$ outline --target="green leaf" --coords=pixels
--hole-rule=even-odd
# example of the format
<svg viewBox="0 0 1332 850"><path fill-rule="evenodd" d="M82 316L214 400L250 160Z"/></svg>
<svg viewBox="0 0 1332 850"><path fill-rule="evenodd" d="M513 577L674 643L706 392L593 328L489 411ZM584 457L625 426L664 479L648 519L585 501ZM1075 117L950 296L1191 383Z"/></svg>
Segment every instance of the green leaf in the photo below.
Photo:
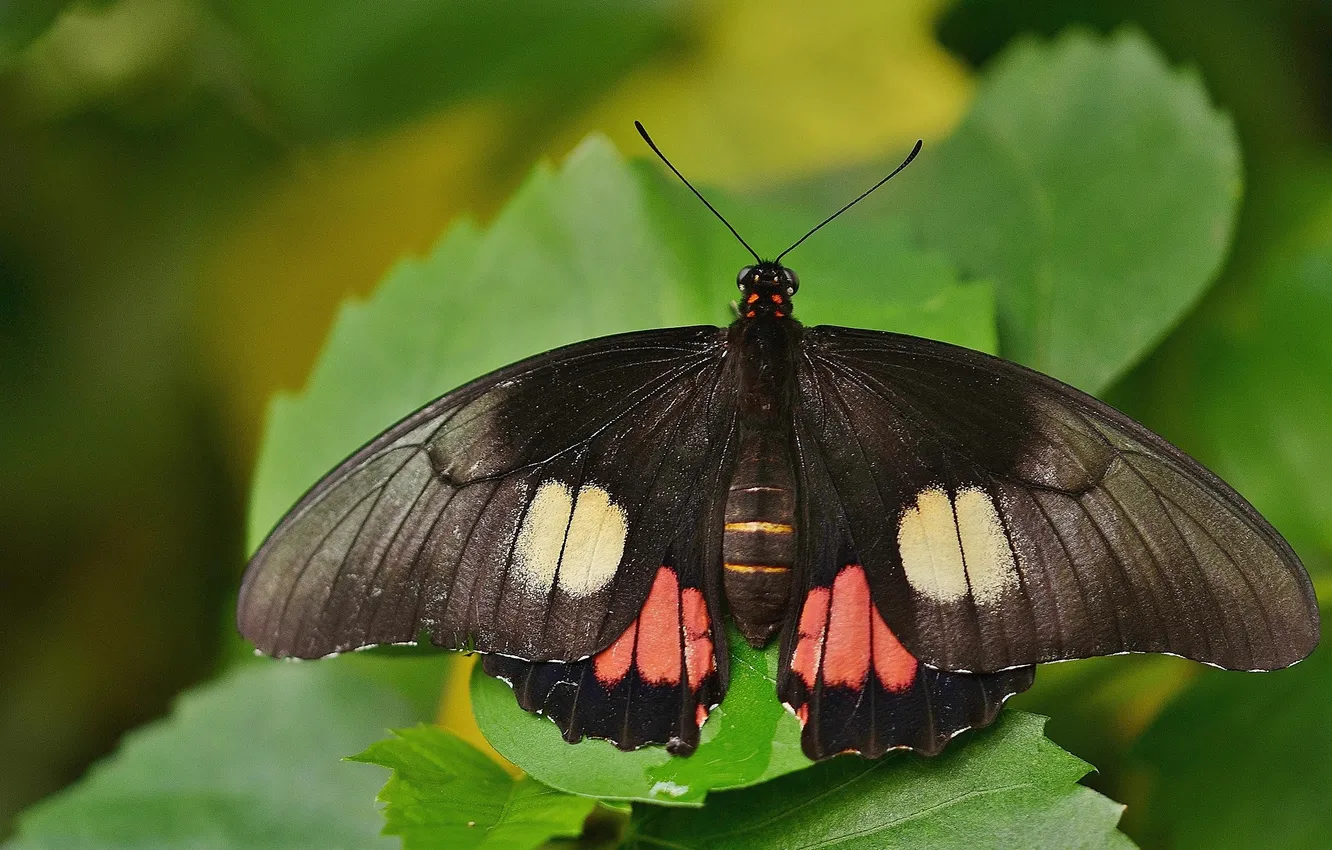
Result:
<svg viewBox="0 0 1332 850"><path fill-rule="evenodd" d="M183 694L169 717L128 734L117 753L95 766L83 780L27 810L20 818L13 850L187 847L227 848L392 847L394 843L378 837L383 821L372 800L384 777L378 771L341 762L341 756L360 751L382 736L386 726L411 724L430 716L433 705L427 694L438 693L445 662L442 657L386 660L355 655L308 664L256 662L240 666L216 681Z"/></svg>
<svg viewBox="0 0 1332 850"><path fill-rule="evenodd" d="M521 14L482 0L381 4L347 0L219 0L216 6L252 59L250 70L265 99L287 129L307 138L325 138L380 129L438 108L487 95L541 110L576 108L655 51L670 33L669 6L638 0L615 4L545 0L525 3Z"/></svg>
<svg viewBox="0 0 1332 850"><path fill-rule="evenodd" d="M998 282L1001 349L1004 355L1096 393L1102 390L1156 345L1208 287L1227 252L1242 185L1237 137L1229 120L1212 107L1197 74L1172 72L1159 52L1137 33L1123 31L1107 40L1076 32L1046 45L1025 40L1009 50L983 76L973 107L953 137L925 154L896 181L901 207L911 217L920 240L950 256L963 270Z"/></svg>
<svg viewBox="0 0 1332 850"><path fill-rule="evenodd" d="M344 308L304 394L278 398L271 412L251 502L250 541L252 547L311 483L355 448L416 407L484 372L558 345L614 332L667 325L728 322L736 272L747 261L744 251L710 213L656 167L630 167L602 140L593 136L557 170L539 167L485 231L465 222L452 228L427 259L400 262L369 301ZM727 709L704 726L706 749L689 759L671 759L661 747L626 756L603 741L567 746L549 721L522 713L506 685L481 677L473 693L485 733L498 750L540 780L564 791L626 799L655 799L696 805L711 787L738 787L808 764L799 754L797 724L775 699L773 656L735 650ZM993 290L986 284L960 284L943 256L913 249L903 223L887 218L828 229L798 253L803 286L795 309L804 319L928 333L951 341L992 349L995 343ZM759 244L787 244L827 212L718 198Z"/></svg>
<svg viewBox="0 0 1332 850"><path fill-rule="evenodd" d="M636 807L627 846L720 850L779 847L790 849L836 846L843 848L925 847L940 850L986 847L1063 848L1123 848L1133 846L1115 827L1123 807L1076 783L1091 767L1060 749L1042 735L1043 718L1009 710L993 728L974 734L966 746L953 746L934 759L898 755L874 761L844 756L752 789L715 794L702 811L647 807Z"/></svg>
<svg viewBox="0 0 1332 850"><path fill-rule="evenodd" d="M391 768L394 774L379 795L387 820L385 834L402 836L405 850L433 847L448 848L499 848L521 850L537 847L552 838L579 836L596 800L557 792L528 777L514 779L488 757L452 734L431 725L394 731L397 737L375 743L353 760Z"/></svg>
<svg viewBox="0 0 1332 850"><path fill-rule="evenodd" d="M564 741L555 725L547 718L532 715L519 708L510 687L476 669L471 682L474 714L483 733L505 758L548 785L570 792L614 800L645 801L672 805L699 806L711 790L749 786L811 765L800 750L800 728L796 719L780 705L775 694L777 649L753 650L731 629L731 685L722 705L715 709L703 728L700 748L688 758L673 757L662 747L646 747L626 754L604 740L586 740L572 745Z"/></svg>
<svg viewBox="0 0 1332 850"><path fill-rule="evenodd" d="M1145 796L1145 835L1161 846L1215 850L1230 848L1278 847L1293 850L1332 847L1332 821L1328 817L1328 790L1332 785L1332 725L1328 721L1328 706L1332 704L1332 652L1327 651L1328 631L1324 629L1323 648L1292 669L1260 675L1207 669L1187 693L1169 705L1140 741L1134 753L1140 774L1148 777L1150 793Z"/></svg>

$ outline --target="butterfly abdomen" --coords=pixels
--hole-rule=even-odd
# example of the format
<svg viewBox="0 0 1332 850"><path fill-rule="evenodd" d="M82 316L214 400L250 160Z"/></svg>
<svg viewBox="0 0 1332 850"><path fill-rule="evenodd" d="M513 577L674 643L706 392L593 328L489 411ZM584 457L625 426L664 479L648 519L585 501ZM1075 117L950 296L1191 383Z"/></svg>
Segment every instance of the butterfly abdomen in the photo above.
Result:
<svg viewBox="0 0 1332 850"><path fill-rule="evenodd" d="M785 434L780 431L767 429L744 432L726 504L723 547L724 586L732 618L747 641L756 648L767 642L786 614L796 549L794 521L794 481Z"/></svg>

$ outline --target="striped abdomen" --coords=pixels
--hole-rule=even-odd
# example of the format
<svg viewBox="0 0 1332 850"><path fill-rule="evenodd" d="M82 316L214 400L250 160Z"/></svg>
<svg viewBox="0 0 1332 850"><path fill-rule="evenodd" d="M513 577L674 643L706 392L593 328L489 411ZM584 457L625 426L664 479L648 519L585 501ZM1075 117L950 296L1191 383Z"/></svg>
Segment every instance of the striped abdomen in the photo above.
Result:
<svg viewBox="0 0 1332 850"><path fill-rule="evenodd" d="M743 433L738 460L726 502L723 550L724 586L731 615L741 633L752 646L762 646L782 622L787 610L792 568L796 554L794 520L795 499L793 477L785 435L777 431L762 430Z"/></svg>

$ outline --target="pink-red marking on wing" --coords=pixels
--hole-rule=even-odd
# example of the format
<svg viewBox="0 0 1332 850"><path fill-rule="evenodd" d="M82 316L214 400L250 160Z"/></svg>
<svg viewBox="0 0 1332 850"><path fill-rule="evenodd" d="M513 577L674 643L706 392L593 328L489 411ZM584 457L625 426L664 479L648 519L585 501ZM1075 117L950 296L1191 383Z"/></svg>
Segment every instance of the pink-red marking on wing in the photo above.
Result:
<svg viewBox="0 0 1332 850"><path fill-rule="evenodd" d="M683 612L685 668L691 690L698 690L705 678L715 670L714 648L710 632L710 622L704 597L698 588L685 588L681 594L681 605Z"/></svg>
<svg viewBox="0 0 1332 850"><path fill-rule="evenodd" d="M834 580L822 669L822 674L825 684L858 688L862 687L868 673L871 644L871 606L869 588L863 569L855 564L843 569Z"/></svg>
<svg viewBox="0 0 1332 850"><path fill-rule="evenodd" d="M807 688L813 688L818 677L820 660L826 627L830 592L829 588L814 588L808 595L804 604L798 626L798 641L791 660L791 668L804 682Z"/></svg>
<svg viewBox="0 0 1332 850"><path fill-rule="evenodd" d="M872 603L867 577L862 566L853 564L843 568L836 577L831 588L813 588L806 598L798 627L798 640L791 662L791 669L812 689L821 674L824 684L845 686L856 689L863 687L871 665L884 688L895 693L903 692L913 686L920 664L900 642Z"/></svg>
<svg viewBox="0 0 1332 850"><path fill-rule="evenodd" d="M658 570L651 589L639 617L640 626L636 655L638 671L646 682L656 685L678 685L681 680L682 655L681 646L680 594L678 580L674 570L663 566Z"/></svg>
<svg viewBox="0 0 1332 850"><path fill-rule="evenodd" d="M633 661L638 622L635 620L611 645L596 655L594 659L594 673L598 681L608 689L618 684L628 672Z"/></svg>
<svg viewBox="0 0 1332 850"><path fill-rule="evenodd" d="M886 689L894 693L904 692L911 687L917 675L919 663L917 659L908 652L888 626L875 607L873 614L872 648L874 668L881 683Z"/></svg>

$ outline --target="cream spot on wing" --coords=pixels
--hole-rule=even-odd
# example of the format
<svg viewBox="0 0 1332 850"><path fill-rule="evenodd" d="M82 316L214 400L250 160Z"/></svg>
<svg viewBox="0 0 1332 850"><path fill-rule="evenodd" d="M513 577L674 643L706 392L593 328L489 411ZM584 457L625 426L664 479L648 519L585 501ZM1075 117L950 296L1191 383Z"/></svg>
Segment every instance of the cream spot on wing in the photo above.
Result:
<svg viewBox="0 0 1332 850"><path fill-rule="evenodd" d="M918 493L916 505L903 513L898 530L898 546L907 580L916 592L936 602L956 601L966 596L968 588L952 503L947 493L940 488L928 488Z"/></svg>
<svg viewBox="0 0 1332 850"><path fill-rule="evenodd" d="M593 484L580 488L573 509L558 575L558 584L560 589L574 596L587 596L600 590L611 581L619 567L627 535L627 522L625 510L610 499L608 492Z"/></svg>
<svg viewBox="0 0 1332 850"><path fill-rule="evenodd" d="M998 603L1006 591L1017 584L1016 564L995 505L989 496L980 489L962 489L957 495L954 504L957 528L972 595L978 604L991 605Z"/></svg>
<svg viewBox="0 0 1332 850"><path fill-rule="evenodd" d="M558 481L547 481L539 487L528 508L519 531L515 547L516 578L531 591L545 593L552 589L559 566L573 504L568 488Z"/></svg>

